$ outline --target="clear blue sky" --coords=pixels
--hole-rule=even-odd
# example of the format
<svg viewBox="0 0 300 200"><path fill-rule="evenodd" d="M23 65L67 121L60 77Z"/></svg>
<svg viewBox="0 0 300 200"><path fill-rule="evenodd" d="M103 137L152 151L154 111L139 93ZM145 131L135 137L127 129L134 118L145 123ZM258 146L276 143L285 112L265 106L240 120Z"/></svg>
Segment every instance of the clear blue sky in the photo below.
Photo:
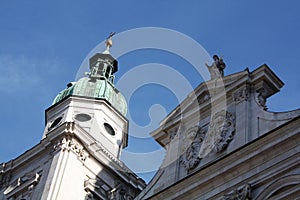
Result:
<svg viewBox="0 0 300 200"><path fill-rule="evenodd" d="M122 32L130 29L142 27L162 27L178 31L194 39L206 49L209 54L222 54L227 65L225 74L237 72L249 67L251 71L265 62L283 81L285 85L281 92L270 98L267 105L271 111L284 111L299 108L300 66L299 56L300 52L300 14L299 10L300 4L299 0L269 0L261 1L257 0L249 1L198 0L182 1L177 0L127 1L102 1L98 0L76 1L55 0L49 1L7 1L1 0L0 5L0 109L0 131L1 135L0 146L0 163L16 157L37 143L41 139L44 127L44 110L51 105L53 99L60 90L64 89L67 83L74 80L81 63L88 53L106 37L110 31ZM129 108L132 112L132 119L141 126L149 124L148 109L154 104L161 104L169 113L178 103L169 90L164 90L156 85L151 87L147 85L137 91L129 104ZM180 71L182 66L189 65L184 60L166 52L155 50L145 50L132 52L122 56L119 60L120 71L115 76L120 77L133 67L146 63L161 63L175 68L186 76L191 82L191 86L196 87L201 81L192 71ZM149 146L143 145L146 152L159 147L149 142ZM133 137L130 141L129 148L134 148L134 142L138 143ZM118 48L118 44L114 44L113 48ZM153 93L154 88L159 93Z"/></svg>

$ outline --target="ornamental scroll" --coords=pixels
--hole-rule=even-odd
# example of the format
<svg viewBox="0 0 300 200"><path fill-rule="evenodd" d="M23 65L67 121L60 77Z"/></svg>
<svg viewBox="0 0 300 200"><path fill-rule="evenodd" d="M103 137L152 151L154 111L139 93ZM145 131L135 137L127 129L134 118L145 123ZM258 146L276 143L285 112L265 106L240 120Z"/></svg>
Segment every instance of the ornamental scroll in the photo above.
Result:
<svg viewBox="0 0 300 200"><path fill-rule="evenodd" d="M226 150L225 149L233 138L233 137L235 130L235 118L233 114L227 111L223 110L219 112L218 112L214 115L213 116L207 133L200 150L199 154L199 158L203 158L208 155L211 151L222 152L220 151Z"/></svg>
<svg viewBox="0 0 300 200"><path fill-rule="evenodd" d="M188 130L183 140L183 143L181 147L181 151L180 162L185 166L186 170L190 170L195 168L199 163L200 162L200 158L198 156L202 143L205 137L206 131L199 126L195 126Z"/></svg>

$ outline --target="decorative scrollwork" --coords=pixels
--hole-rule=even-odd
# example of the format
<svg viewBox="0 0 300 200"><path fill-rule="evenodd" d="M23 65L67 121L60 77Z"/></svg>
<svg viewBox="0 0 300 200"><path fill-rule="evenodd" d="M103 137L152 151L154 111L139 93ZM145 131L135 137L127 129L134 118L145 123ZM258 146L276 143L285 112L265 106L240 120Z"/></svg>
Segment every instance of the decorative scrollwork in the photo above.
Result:
<svg viewBox="0 0 300 200"><path fill-rule="evenodd" d="M181 150L180 162L183 164L187 171L195 168L199 164L201 159L198 156L200 149L206 133L206 131L199 126L195 126L188 130L183 141L182 147Z"/></svg>
<svg viewBox="0 0 300 200"><path fill-rule="evenodd" d="M223 151L228 145L232 140L234 135L235 129L235 118L233 114L229 112L226 112L225 121L223 125L221 130L220 131L220 137L218 142L216 143L215 148L216 151L219 152Z"/></svg>
<svg viewBox="0 0 300 200"><path fill-rule="evenodd" d="M216 152L220 152L224 150L232 140L234 135L235 129L235 118L233 114L227 111L223 110L222 110L213 115L209 128L200 150L199 157L203 158L208 155L211 151L215 150Z"/></svg>
<svg viewBox="0 0 300 200"><path fill-rule="evenodd" d="M256 91L257 92L256 95L256 100L259 106L260 106L265 110L267 110L268 109L266 105L267 100L266 99L266 93L264 88L262 88Z"/></svg>

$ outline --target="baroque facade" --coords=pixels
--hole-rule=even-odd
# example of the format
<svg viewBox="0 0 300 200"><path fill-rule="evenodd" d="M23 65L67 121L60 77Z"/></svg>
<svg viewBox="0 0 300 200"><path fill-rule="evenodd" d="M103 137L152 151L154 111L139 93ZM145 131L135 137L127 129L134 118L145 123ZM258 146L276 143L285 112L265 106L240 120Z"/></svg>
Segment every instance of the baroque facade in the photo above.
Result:
<svg viewBox="0 0 300 200"><path fill-rule="evenodd" d="M266 105L267 98L280 91L283 83L271 70L267 65L263 65L251 72L247 69L224 77L221 75L201 84L162 121L159 128L150 133L157 142L166 149L166 156L160 168L152 180L136 199L166 200L170 199L202 200L206 199L229 200L248 200L253 199L257 200L274 199L297 199L300 195L300 161L299 157L300 147L300 110L277 113L268 111Z"/></svg>
<svg viewBox="0 0 300 200"><path fill-rule="evenodd" d="M175 199L213 199L234 200L295 199L300 196L300 162L299 158L300 142L300 110L278 113L268 111L266 104L268 98L278 92L284 84L271 70L267 65L263 65L251 72L247 69L224 77L223 73L212 76L211 80L202 83L162 121L159 128L150 134L166 151L166 156L160 168L148 185L136 175L119 159L123 148L127 147L128 133L127 106L124 97L113 85L114 74L118 69L118 62L109 54L110 38L108 39L106 52L95 54L90 60L90 72L78 81L69 83L66 89L60 92L54 100L53 105L46 110L46 125L42 141L15 159L0 165L0 199L7 200L42 199L106 199L110 200ZM219 65L213 66L215 73ZM225 63L221 69L225 69Z"/></svg>

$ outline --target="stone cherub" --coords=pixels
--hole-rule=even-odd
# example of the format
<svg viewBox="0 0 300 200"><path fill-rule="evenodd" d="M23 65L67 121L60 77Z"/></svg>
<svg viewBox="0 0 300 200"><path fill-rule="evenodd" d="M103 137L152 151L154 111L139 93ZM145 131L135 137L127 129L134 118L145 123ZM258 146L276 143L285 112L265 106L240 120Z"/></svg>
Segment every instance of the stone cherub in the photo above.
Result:
<svg viewBox="0 0 300 200"><path fill-rule="evenodd" d="M213 79L217 79L223 77L224 77L224 70L226 66L224 62L223 61L222 57L220 55L220 58L216 55L213 56L214 61L211 66L206 63L205 64L208 69L210 73L212 81Z"/></svg>

